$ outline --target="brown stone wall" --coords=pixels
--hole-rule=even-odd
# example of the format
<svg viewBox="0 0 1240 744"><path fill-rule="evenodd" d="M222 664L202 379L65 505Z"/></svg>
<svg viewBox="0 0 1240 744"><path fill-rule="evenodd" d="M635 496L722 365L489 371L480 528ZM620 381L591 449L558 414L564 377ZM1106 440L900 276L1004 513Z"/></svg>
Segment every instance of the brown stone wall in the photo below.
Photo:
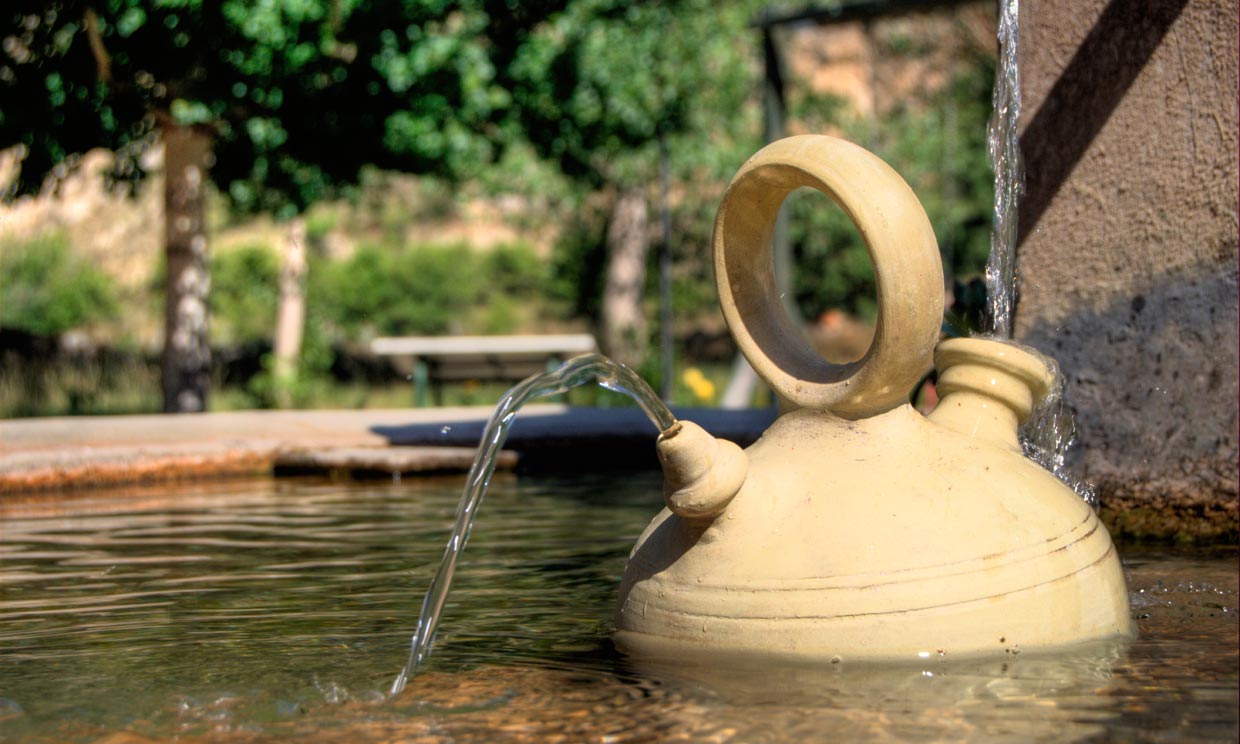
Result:
<svg viewBox="0 0 1240 744"><path fill-rule="evenodd" d="M1027 169L1027 195L1022 205L1016 337L1057 357L1068 381L1068 399L1079 415L1078 469L1099 487L1104 512L1112 526L1129 535L1199 537L1234 540L1237 533L1238 351L1237 230L1237 100L1238 4L1221 0L1025 0L1021 3L1022 143Z"/></svg>

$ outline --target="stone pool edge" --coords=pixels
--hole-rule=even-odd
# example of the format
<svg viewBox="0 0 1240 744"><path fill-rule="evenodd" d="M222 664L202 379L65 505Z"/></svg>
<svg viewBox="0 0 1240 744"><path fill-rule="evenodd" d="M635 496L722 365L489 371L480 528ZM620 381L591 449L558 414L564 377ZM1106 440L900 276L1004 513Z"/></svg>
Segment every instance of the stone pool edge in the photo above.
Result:
<svg viewBox="0 0 1240 744"><path fill-rule="evenodd" d="M397 473L464 472L472 460L474 447L396 446L377 429L423 424L441 427L486 417L491 409L464 407L422 410L245 411L184 415L151 415L60 417L0 421L0 499L9 494L149 483L273 475L279 472L376 475ZM507 451L498 466L507 469L515 466L516 454ZM553 413L562 406L530 406L541 413Z"/></svg>
<svg viewBox="0 0 1240 744"><path fill-rule="evenodd" d="M138 484L281 475L317 474L338 477L376 477L466 472L491 407L455 407L451 408L302 411L252 411L199 414L72 417L0 420L0 500L10 495ZM522 409L498 469L521 466L579 469L610 465L653 466L653 429L636 408L573 408L560 404L533 404ZM1101 518L1116 539L1205 544L1236 542L1236 507L1160 488L1157 479L1147 481L1147 494L1120 493L1105 479L1098 484L1102 503ZM700 423L713 434L747 445L756 439L775 417L771 410L676 410L678 415Z"/></svg>
<svg viewBox="0 0 1240 744"><path fill-rule="evenodd" d="M0 499L9 494L137 484L273 475L277 476L313 474L356 478L467 472L492 408L479 406L424 409L388 409L297 411L239 411L200 414L57 417L0 421ZM583 408L557 404L536 404L523 407L496 468L513 469L519 461L531 469L577 470L603 467L615 470L654 467L654 441L658 432L637 408ZM700 421L715 434L746 444L755 440L774 418L773 410L690 409L677 412Z"/></svg>

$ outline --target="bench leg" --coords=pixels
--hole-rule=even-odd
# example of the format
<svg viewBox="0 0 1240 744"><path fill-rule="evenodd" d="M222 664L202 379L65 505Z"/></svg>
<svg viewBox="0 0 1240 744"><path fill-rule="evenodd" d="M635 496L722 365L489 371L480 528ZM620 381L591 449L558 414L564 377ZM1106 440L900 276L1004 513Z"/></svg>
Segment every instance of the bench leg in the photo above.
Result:
<svg viewBox="0 0 1240 744"><path fill-rule="evenodd" d="M414 369L412 378L413 384L413 402L415 407L422 408L427 407L427 391L429 374L427 362L421 359L416 359L414 363Z"/></svg>

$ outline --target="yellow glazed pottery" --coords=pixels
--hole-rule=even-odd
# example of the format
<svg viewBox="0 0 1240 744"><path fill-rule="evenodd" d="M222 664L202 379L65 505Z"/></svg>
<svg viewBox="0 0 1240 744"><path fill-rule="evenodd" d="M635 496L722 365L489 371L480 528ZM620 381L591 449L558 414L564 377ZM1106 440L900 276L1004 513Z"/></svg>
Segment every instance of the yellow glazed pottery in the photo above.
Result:
<svg viewBox="0 0 1240 744"><path fill-rule="evenodd" d="M1020 451L1016 430L1052 382L1052 372L1037 354L997 341L964 338L937 343L943 308L943 271L932 228L916 197L899 175L874 155L850 143L824 136L799 136L772 143L743 165L724 196L714 228L715 273L722 309L736 342L754 368L781 398L784 414L744 452L686 421L661 436L657 447L665 469L665 508L638 539L623 579L617 613L617 643L635 653L744 652L822 660L889 660L1010 653L1133 634L1125 583L1112 541L1088 504ZM773 277L770 241L779 205L797 187L817 188L841 206L864 237L874 265L879 313L874 341L864 359L845 365L830 364L814 353L784 312ZM939 369L940 405L926 418L911 408L907 395L933 362Z"/></svg>

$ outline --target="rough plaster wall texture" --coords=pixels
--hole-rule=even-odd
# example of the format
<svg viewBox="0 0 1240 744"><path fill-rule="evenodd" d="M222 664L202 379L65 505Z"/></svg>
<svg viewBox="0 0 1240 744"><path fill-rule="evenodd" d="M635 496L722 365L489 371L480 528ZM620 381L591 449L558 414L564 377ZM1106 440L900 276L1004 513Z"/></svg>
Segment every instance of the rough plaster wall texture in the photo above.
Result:
<svg viewBox="0 0 1240 744"><path fill-rule="evenodd" d="M1097 485L1112 526L1132 534L1233 538L1237 530L1238 328L1237 3L1226 0L1026 0L1021 4L1022 144L1027 170L1018 261L1020 288L1015 328L1017 339L1056 356L1068 381L1067 397L1079 416L1078 470Z"/></svg>

